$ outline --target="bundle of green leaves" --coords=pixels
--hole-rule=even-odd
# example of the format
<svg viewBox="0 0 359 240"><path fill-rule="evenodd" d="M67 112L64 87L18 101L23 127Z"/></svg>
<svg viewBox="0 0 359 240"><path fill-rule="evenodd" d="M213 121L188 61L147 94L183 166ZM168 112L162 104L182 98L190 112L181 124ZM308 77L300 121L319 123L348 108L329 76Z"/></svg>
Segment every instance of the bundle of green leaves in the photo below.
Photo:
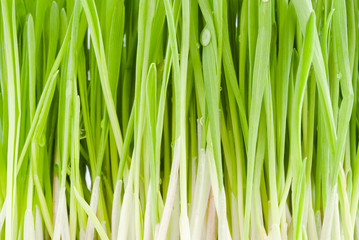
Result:
<svg viewBox="0 0 359 240"><path fill-rule="evenodd" d="M0 13L0 239L160 239L334 239L359 239L359 123L358 89L359 71L359 0L27 0L1 0Z"/></svg>

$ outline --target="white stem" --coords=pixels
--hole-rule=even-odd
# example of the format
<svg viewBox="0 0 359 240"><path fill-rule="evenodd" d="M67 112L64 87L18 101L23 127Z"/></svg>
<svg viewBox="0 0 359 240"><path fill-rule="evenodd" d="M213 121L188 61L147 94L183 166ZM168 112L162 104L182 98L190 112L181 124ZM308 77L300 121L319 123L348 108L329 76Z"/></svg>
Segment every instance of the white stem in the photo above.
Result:
<svg viewBox="0 0 359 240"><path fill-rule="evenodd" d="M75 196L79 204L87 214L89 218L96 229L101 239L106 240L108 240L109 239L105 230L102 226L95 214L87 203L80 195L76 187L73 187Z"/></svg>
<svg viewBox="0 0 359 240"><path fill-rule="evenodd" d="M152 238L152 232L151 213L151 205L152 207L151 200L152 199L151 192L151 181L148 188L147 200L146 205L145 215L144 228L144 240L151 240Z"/></svg>
<svg viewBox="0 0 359 240"><path fill-rule="evenodd" d="M25 212L24 229L23 235L24 239L35 240L35 236L34 221L32 211L31 209L27 209Z"/></svg>
<svg viewBox="0 0 359 240"><path fill-rule="evenodd" d="M202 148L199 153L199 158L197 174L197 179L195 188L192 208L191 215L191 235L192 239L199 239L203 231L204 221L205 221L206 207L207 206L210 189L210 184L208 170L208 166L206 156Z"/></svg>
<svg viewBox="0 0 359 240"><path fill-rule="evenodd" d="M90 203L90 207L95 214L97 211L97 207L99 194L99 190L100 178L98 175L95 179L93 186L93 188ZM86 231L86 235L85 239L88 240L92 240L94 237L94 226L91 220L88 220L87 225Z"/></svg>
<svg viewBox="0 0 359 240"><path fill-rule="evenodd" d="M232 209L231 213L232 227L232 239L235 240L239 240L240 238L239 227L237 226L241 226L239 224L239 217L238 212L237 201L233 193L231 195L231 201Z"/></svg>
<svg viewBox="0 0 359 240"><path fill-rule="evenodd" d="M43 235L42 220L40 211L38 205L35 206L36 210L35 227L35 239L37 240L41 240L43 239Z"/></svg>
<svg viewBox="0 0 359 240"><path fill-rule="evenodd" d="M122 184L122 180L118 180L116 183L113 200L112 213L112 217L111 226L112 232L111 236L112 240L116 240L117 239L119 223L121 211L121 200Z"/></svg>
<svg viewBox="0 0 359 240"><path fill-rule="evenodd" d="M333 224L331 234L331 239L336 240L341 240L341 236L340 223L338 207L337 204L334 208L333 220Z"/></svg>
<svg viewBox="0 0 359 240"><path fill-rule="evenodd" d="M358 213L355 219L354 238L355 240L359 240L359 231L358 233L359 229L359 216Z"/></svg>
<svg viewBox="0 0 359 240"><path fill-rule="evenodd" d="M206 239L209 240L215 240L216 238L216 210L214 201L214 197L212 193L212 191L210 194L208 208L207 224L206 229L207 229L206 234Z"/></svg>
<svg viewBox="0 0 359 240"><path fill-rule="evenodd" d="M223 186L220 192L219 201L218 217L219 215L219 239L222 240L230 240L232 239L230 234L227 217L226 210L226 199L224 187Z"/></svg>
<svg viewBox="0 0 359 240"><path fill-rule="evenodd" d="M135 214L133 214L133 210L135 206L135 195L136 194L132 193L130 195L131 200L129 205L132 212L131 212L128 214L129 218L129 223L131 223L129 227L130 230L128 235L129 237L127 238L122 237L124 236L120 236L121 231L119 231L118 236L119 234L118 240L125 239L136 239L136 233L135 218Z"/></svg>
<svg viewBox="0 0 359 240"><path fill-rule="evenodd" d="M84 230L82 229L80 229L79 238L81 240L85 240L85 236L86 234Z"/></svg>
<svg viewBox="0 0 359 240"><path fill-rule="evenodd" d="M213 191L214 201L216 208L218 216L220 228L219 231L219 239L231 239L228 223L228 221L226 215L226 200L224 188L223 185L221 191L219 188L218 180L215 163L213 153L213 149L209 146L207 149L207 158L209 162L210 175L212 191ZM208 145L211 146L211 142Z"/></svg>
<svg viewBox="0 0 359 240"><path fill-rule="evenodd" d="M273 224L271 227L271 229L269 229L268 240L280 240L281 238L281 233L279 227L279 225L277 224Z"/></svg>
<svg viewBox="0 0 359 240"><path fill-rule="evenodd" d="M67 212L66 201L65 188L61 188L60 191L60 197L59 199L55 225L53 239L56 240L60 240L60 236L62 236L62 239L70 239L69 229Z"/></svg>
<svg viewBox="0 0 359 240"><path fill-rule="evenodd" d="M320 236L322 227L321 214L320 210L318 210L317 212L316 210L315 218L316 228L318 235L318 239L320 239Z"/></svg>
<svg viewBox="0 0 359 240"><path fill-rule="evenodd" d="M181 239L191 239L190 229L189 224L189 220L187 215L185 215L181 214L180 219L180 227Z"/></svg>
<svg viewBox="0 0 359 240"><path fill-rule="evenodd" d="M315 217L312 205L312 200L311 202L312 196L310 189L310 188L307 189L308 203L308 208L307 225L308 239L314 240L318 240L318 233L316 227Z"/></svg>
<svg viewBox="0 0 359 240"><path fill-rule="evenodd" d="M178 177L178 170L179 166L180 154L181 137L180 137L176 140L174 150L173 161L171 170L167 196L165 205L161 220L159 229L158 234L158 240L162 240L166 239L167 231L172 211L173 203L174 202L177 185Z"/></svg>
<svg viewBox="0 0 359 240"><path fill-rule="evenodd" d="M281 220L281 224L280 228L281 234L281 239L283 240L287 240L287 231L288 225L286 220L286 216L283 214L282 213Z"/></svg>
<svg viewBox="0 0 359 240"><path fill-rule="evenodd" d="M133 174L134 170L133 169L134 164L131 164L131 167L128 176L127 180L125 178L125 185L127 183L125 191L122 205L121 210L119 224L118 230L117 239L127 239L129 227L129 225L131 217L130 213L129 213L132 200L133 190Z"/></svg>
<svg viewBox="0 0 359 240"><path fill-rule="evenodd" d="M176 189L176 191L175 198L173 206L173 210L171 216L169 230L169 232L167 236L169 240L175 240L180 239L179 219L180 217L180 198L179 193L180 191L178 186ZM156 238L155 238L156 240L158 239Z"/></svg>
<svg viewBox="0 0 359 240"><path fill-rule="evenodd" d="M324 217L322 229L321 233L320 240L325 240L330 239L332 225L334 212L334 208L337 206L337 202L338 198L336 190L337 188L337 186L335 186L329 193L329 195L327 201L326 208L324 213Z"/></svg>

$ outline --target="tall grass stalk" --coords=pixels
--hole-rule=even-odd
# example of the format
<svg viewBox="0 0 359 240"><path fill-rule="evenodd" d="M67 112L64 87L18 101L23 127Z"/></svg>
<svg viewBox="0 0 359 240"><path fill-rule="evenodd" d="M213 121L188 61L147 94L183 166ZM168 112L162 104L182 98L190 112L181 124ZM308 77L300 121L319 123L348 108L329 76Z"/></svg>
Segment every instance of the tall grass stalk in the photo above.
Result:
<svg viewBox="0 0 359 240"><path fill-rule="evenodd" d="M293 239L359 239L359 157L358 150L359 6L358 0L55 0L1 0L0 9L0 239Z"/></svg>

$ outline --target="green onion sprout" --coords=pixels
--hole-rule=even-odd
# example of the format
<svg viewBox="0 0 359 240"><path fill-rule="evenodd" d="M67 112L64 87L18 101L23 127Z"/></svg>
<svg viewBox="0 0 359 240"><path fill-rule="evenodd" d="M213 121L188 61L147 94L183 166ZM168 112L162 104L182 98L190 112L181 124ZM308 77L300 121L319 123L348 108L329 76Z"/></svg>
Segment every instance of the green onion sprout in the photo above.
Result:
<svg viewBox="0 0 359 240"><path fill-rule="evenodd" d="M247 239L318 240L359 239L359 85L359 0L0 0L0 240L27 239L146 239L199 239L242 240Z"/></svg>

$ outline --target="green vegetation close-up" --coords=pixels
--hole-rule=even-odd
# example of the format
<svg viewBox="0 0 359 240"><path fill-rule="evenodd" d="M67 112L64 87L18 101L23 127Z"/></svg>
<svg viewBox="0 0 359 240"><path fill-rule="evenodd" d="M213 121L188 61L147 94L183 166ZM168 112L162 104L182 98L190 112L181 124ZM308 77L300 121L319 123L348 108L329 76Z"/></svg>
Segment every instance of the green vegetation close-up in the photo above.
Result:
<svg viewBox="0 0 359 240"><path fill-rule="evenodd" d="M359 12L359 0L0 0L0 239L58 239L112 239L163 240L167 239L272 240L338 240L359 239Z"/></svg>

